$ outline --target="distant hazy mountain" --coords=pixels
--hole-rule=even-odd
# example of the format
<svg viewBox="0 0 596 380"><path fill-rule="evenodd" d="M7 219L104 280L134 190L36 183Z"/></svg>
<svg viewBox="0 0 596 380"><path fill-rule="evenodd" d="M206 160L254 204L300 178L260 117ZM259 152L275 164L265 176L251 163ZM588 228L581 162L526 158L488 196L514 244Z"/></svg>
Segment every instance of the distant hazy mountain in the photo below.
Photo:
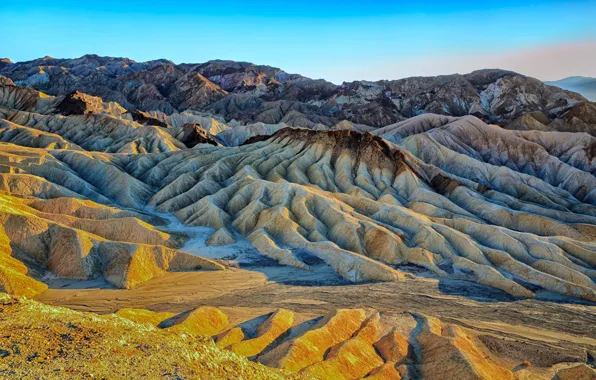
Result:
<svg viewBox="0 0 596 380"><path fill-rule="evenodd" d="M588 77L577 76L569 77L560 80L554 81L544 82L549 85L556 86L563 89L573 91L579 93L591 101L596 101L596 78Z"/></svg>

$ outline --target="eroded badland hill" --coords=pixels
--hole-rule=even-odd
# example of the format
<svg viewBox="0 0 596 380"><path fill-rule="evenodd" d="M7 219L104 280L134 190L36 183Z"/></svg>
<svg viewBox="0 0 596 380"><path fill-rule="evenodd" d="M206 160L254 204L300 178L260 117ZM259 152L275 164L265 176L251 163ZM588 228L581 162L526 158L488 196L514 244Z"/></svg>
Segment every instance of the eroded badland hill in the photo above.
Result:
<svg viewBox="0 0 596 380"><path fill-rule="evenodd" d="M78 59L43 59L20 63L2 62L0 81L0 378L126 378L483 379L595 379L596 335L596 106L581 96L508 71L484 70L462 75L334 85L269 67L229 61L177 65L165 60L140 63L120 58L85 56Z"/></svg>

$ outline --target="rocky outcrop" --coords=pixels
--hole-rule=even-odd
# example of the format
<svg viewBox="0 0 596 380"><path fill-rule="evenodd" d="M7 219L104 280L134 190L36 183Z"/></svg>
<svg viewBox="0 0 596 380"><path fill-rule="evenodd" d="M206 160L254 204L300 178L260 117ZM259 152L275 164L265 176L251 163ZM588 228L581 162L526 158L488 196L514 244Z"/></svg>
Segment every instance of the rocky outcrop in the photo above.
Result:
<svg viewBox="0 0 596 380"><path fill-rule="evenodd" d="M553 379L556 380L592 380L596 378L596 370L592 367L586 364L582 364L568 368L565 368L558 371Z"/></svg>
<svg viewBox="0 0 596 380"><path fill-rule="evenodd" d="M207 239L206 244L210 246L220 246L232 244L236 242L236 240L231 232L226 228L221 228L216 231Z"/></svg>
<svg viewBox="0 0 596 380"><path fill-rule="evenodd" d="M186 145L187 148L192 148L198 144L209 144L217 146L221 144L212 136L204 129L198 124L185 124L180 128L172 132L174 137L179 141Z"/></svg>
<svg viewBox="0 0 596 380"><path fill-rule="evenodd" d="M15 63L5 62L0 69L0 74L12 79L18 85L26 85L53 95L65 95L77 90L118 103L128 109L138 109L144 111L161 111L168 114L185 110L200 110L220 115L227 121L236 120L242 123L286 124L290 126L312 128L319 123L331 127L343 120L375 127L382 127L422 113L432 113L453 116L474 115L488 122L506 125L528 113L541 112L550 120L559 119L562 124L556 129L563 131L585 128L582 124L594 125L592 121L582 119L570 125L561 115L578 104L589 104L581 95L547 85L538 80L505 70L481 70L463 75L458 74L433 77L418 77L373 82L363 81L348 82L338 86L323 80L314 80L295 74L289 74L278 68L242 62L216 60L200 64L174 64L170 61L160 60L138 63L129 59L89 55L74 59L56 59L49 57L32 61Z"/></svg>
<svg viewBox="0 0 596 380"><path fill-rule="evenodd" d="M595 299L594 271L592 258L596 199L590 141L534 131L508 131L496 126L490 126L473 117L456 118L422 115L415 120L378 131L387 139L347 130L329 132L285 129L266 140L231 149L202 145L169 153L116 155L67 151L21 150L5 146L5 189L21 196L87 198L97 202L141 209L147 206L160 212L174 214L183 224L229 230L247 238L260 253L285 265L310 269L294 250L305 250L351 281L395 281L407 278L398 265L418 264L438 276L449 276L493 286L519 298L535 296L528 283L554 292L590 300ZM78 222L70 226L114 238L105 230ZM133 232L140 224L130 223L120 230ZM150 127L169 135L170 128ZM152 244L168 245L161 240L151 240Z"/></svg>
<svg viewBox="0 0 596 380"><path fill-rule="evenodd" d="M135 112L142 112L145 118L150 118L158 121L164 124L165 127L177 128L187 124L200 124L210 135L215 135L219 134L227 129L239 125L236 123L231 123L228 125L223 118L207 113L195 111L186 111L178 113L166 114L159 111L137 111Z"/></svg>
<svg viewBox="0 0 596 380"><path fill-rule="evenodd" d="M584 132L592 135L596 135L596 103L589 102L591 103L583 102L585 103L579 103L568 109L549 124L557 131L566 132Z"/></svg>
<svg viewBox="0 0 596 380"><path fill-rule="evenodd" d="M218 348L226 348L251 359L275 367L286 368L288 375L295 373L304 378L332 379L402 379L413 378L430 379L455 378L480 380L526 378L549 379L591 379L594 372L593 366L584 364L585 354L573 358L569 356L546 357L544 352L538 353L529 336L520 335L515 326L503 325L504 330L492 330L500 324L483 324L481 330L449 323L432 316L413 313L411 318L401 318L396 326L393 312L380 313L375 310L349 309L334 310L322 317L310 315L307 321L303 321L304 315L280 309L271 313L247 320L248 314L238 320L238 310L232 311L236 316L237 324L214 337ZM122 317L152 325L151 319L164 314L139 310L124 311ZM212 325L213 315L221 316L221 311L214 308L202 307L211 311L198 318L193 318L193 326L198 328ZM548 345L553 352L558 352L560 345L550 347L551 342L541 341L541 345ZM187 330L181 329L175 333L201 337ZM527 354L540 355L532 357L546 359L529 362ZM257 328L253 322L258 319L265 320ZM546 330L542 330L548 340L552 339ZM171 327L163 326L168 333L174 331ZM506 339L496 338L501 333L507 335ZM490 336L483 329L490 327Z"/></svg>
<svg viewBox="0 0 596 380"><path fill-rule="evenodd" d="M200 74L191 72L183 76L173 84L169 97L173 105L180 110L193 109L197 110L203 108L207 105L217 101L225 96L227 92Z"/></svg>
<svg viewBox="0 0 596 380"><path fill-rule="evenodd" d="M161 322L159 327L180 333L186 333L194 335L210 337L218 334L226 328L228 324L228 317L222 312L218 308L205 306L202 306L194 310L174 316Z"/></svg>
<svg viewBox="0 0 596 380"><path fill-rule="evenodd" d="M176 139L167 131L161 127L151 126L143 126L135 122L123 119L118 119L105 114L97 115L93 114L64 117L53 115L43 115L24 111L4 110L0 109L0 117L20 126L48 133L57 138L65 139L79 146L88 151L130 153L146 153L184 149L185 145ZM36 146L24 140L20 145L29 146Z"/></svg>
<svg viewBox="0 0 596 380"><path fill-rule="evenodd" d="M375 348L381 357L387 362L396 364L405 360L409 353L409 345L406 339L400 335L397 331L393 330L374 344Z"/></svg>
<svg viewBox="0 0 596 380"><path fill-rule="evenodd" d="M18 296L29 297L33 297L47 290L47 285L35 279L28 276L29 270L25 264L13 257L15 253L12 248L10 238L7 236L2 227L0 227L0 292Z"/></svg>
<svg viewBox="0 0 596 380"><path fill-rule="evenodd" d="M147 125L153 125L166 128L168 125L164 122L158 119L153 117L150 113L143 111L137 110L133 110L129 112L132 118L132 119L140 124Z"/></svg>
<svg viewBox="0 0 596 380"><path fill-rule="evenodd" d="M440 379L456 377L462 379L515 379L513 373L508 369L488 361L486 356L465 333L460 327L452 325L445 325L439 320L433 317L421 316L421 333L416 337L421 349L421 356L420 371L423 378L428 379Z"/></svg>
<svg viewBox="0 0 596 380"><path fill-rule="evenodd" d="M99 114L106 113L118 116L126 112L127 111L118 104L113 102L106 104L104 104L101 98L85 94L78 91L75 91L65 96L57 105L57 111L63 115L78 115Z"/></svg>
<svg viewBox="0 0 596 380"><path fill-rule="evenodd" d="M569 108L564 112L552 120L547 118L543 113L539 112L529 113L521 116L506 126L507 129L516 130L526 130L549 131L587 133L591 135L596 135L596 103L584 102L586 103L579 103Z"/></svg>
<svg viewBox="0 0 596 380"><path fill-rule="evenodd" d="M243 330L239 327L235 327L225 331L219 334L215 337L216 345L217 347L222 349L238 342L242 341L245 337Z"/></svg>
<svg viewBox="0 0 596 380"><path fill-rule="evenodd" d="M289 127L285 124L273 124L255 123L242 126L238 126L227 129L218 135L217 137L223 141L229 146L236 146L257 141L262 141L267 139L273 134L281 129Z"/></svg>
<svg viewBox="0 0 596 380"><path fill-rule="evenodd" d="M261 325L257 328L257 336L252 339L248 339L233 343L226 348L237 354L247 357L254 357L261 353L264 349L272 343L293 326L294 320L294 312L284 309L280 309L275 312Z"/></svg>
<svg viewBox="0 0 596 380"><path fill-rule="evenodd" d="M4 109L44 113L53 112L60 99L43 93L27 87L22 87L14 85L10 79L3 79L0 85L0 109L4 108Z"/></svg>
<svg viewBox="0 0 596 380"><path fill-rule="evenodd" d="M148 224L132 218L103 219L99 221L91 219L82 219L65 214L46 214L26 205L21 199L6 195L0 194L0 222L3 251L1 256L2 264L0 279L4 291L18 295L34 296L48 287L26 276L30 268L34 269L38 276L46 271L52 272L56 277L85 280L100 277L120 288L131 288L145 281L163 274L167 271L194 270L200 269L223 270L223 266L210 260L180 252L166 247L171 244L169 235L158 231Z"/></svg>
<svg viewBox="0 0 596 380"><path fill-rule="evenodd" d="M302 372L312 375L319 378L327 378L350 379L361 378L376 368L383 365L383 361L374 349L373 344L377 341L380 328L380 314L374 313L363 322L359 329L348 339L332 347L326 356L325 360L311 365L305 368Z"/></svg>
<svg viewBox="0 0 596 380"><path fill-rule="evenodd" d="M137 323L119 316L77 312L64 308L48 306L31 300L14 298L0 292L0 329L3 333L0 337L0 377L25 378L29 377L44 378L87 378L91 377L140 379L158 376L169 377L226 379L230 378L261 379L308 379L303 376L297 376L251 362L228 351L218 349L210 340L199 336L185 336L155 327L148 323Z"/></svg>
<svg viewBox="0 0 596 380"><path fill-rule="evenodd" d="M13 86L15 85L13 81L11 79L4 76L0 75L0 85L5 86L9 85ZM2 60L0 60L1 63L10 64L8 63L7 63ZM12 63L11 61L10 63Z"/></svg>
<svg viewBox="0 0 596 380"><path fill-rule="evenodd" d="M259 359L260 362L269 366L286 369L292 372L297 372L315 363L322 361L327 350L333 346L346 340L355 332L357 331L365 317L365 312L362 310L338 310L323 319L317 326L298 337L283 343Z"/></svg>

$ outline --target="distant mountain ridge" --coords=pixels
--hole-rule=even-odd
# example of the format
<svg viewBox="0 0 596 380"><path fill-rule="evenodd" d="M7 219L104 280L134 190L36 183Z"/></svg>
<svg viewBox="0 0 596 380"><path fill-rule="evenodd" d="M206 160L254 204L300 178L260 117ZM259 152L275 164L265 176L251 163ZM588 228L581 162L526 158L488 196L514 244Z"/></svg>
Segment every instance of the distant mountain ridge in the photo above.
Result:
<svg viewBox="0 0 596 380"><path fill-rule="evenodd" d="M470 74L336 85L270 67L227 61L177 65L165 60L138 63L127 59L92 56L76 60L45 59L25 64L6 62L0 80L0 316L0 374L17 378L145 377L280 379L340 378L351 379L594 379L594 306L596 302L596 105L581 96L515 73L484 69ZM51 304L101 313L77 313ZM108 100L83 91L108 94Z"/></svg>
<svg viewBox="0 0 596 380"><path fill-rule="evenodd" d="M560 80L554 81L545 81L545 83L549 85L558 87L566 90L573 91L579 93L591 101L596 101L596 78L579 76L572 76Z"/></svg>
<svg viewBox="0 0 596 380"><path fill-rule="evenodd" d="M485 122L507 126L528 113L541 113L537 117L548 124L573 108L589 102L583 96L510 71L495 69L475 71L466 75L457 74L432 77L416 77L394 80L345 82L339 86L321 79L315 80L274 67L243 62L215 60L199 64L189 63L177 64L165 59L139 62L126 58L102 57L95 55L87 55L74 59L58 59L47 56L36 60L14 63L5 58L0 66L0 74L12 79L16 85L27 86L55 96L65 95L78 91L118 103L128 110L159 111L168 114L188 110L204 112L222 117L228 122L278 124L313 128L319 125L332 126L344 120L357 124L377 128L386 126L423 113L431 113L453 116L475 115Z"/></svg>

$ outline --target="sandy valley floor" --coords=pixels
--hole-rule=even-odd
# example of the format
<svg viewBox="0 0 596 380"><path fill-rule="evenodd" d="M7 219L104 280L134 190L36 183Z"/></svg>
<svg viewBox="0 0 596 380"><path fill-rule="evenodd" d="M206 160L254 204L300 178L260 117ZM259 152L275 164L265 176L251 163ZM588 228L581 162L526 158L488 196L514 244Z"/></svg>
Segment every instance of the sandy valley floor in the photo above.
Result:
<svg viewBox="0 0 596 380"><path fill-rule="evenodd" d="M145 308L157 311L181 312L202 305L219 306L230 316L233 323L256 323L268 312L281 307L300 313L296 325L311 320L332 309L365 307L378 310L388 325L396 326L406 336L410 335L416 324L411 312L429 314L473 331L490 351L514 363L522 357L539 367L547 367L560 361L591 362L596 351L596 305L569 299L556 298L551 294L541 292L536 300L515 300L506 294L488 287L458 280L437 280L419 272L415 278L392 283L349 284L337 276L331 278L325 267L317 266L313 273L287 267L269 266L263 267L231 268L224 272L194 272L170 273L131 290L114 289L102 282L79 282L53 281L49 290L36 299L45 303L69 307L76 310L110 313L125 307Z"/></svg>

